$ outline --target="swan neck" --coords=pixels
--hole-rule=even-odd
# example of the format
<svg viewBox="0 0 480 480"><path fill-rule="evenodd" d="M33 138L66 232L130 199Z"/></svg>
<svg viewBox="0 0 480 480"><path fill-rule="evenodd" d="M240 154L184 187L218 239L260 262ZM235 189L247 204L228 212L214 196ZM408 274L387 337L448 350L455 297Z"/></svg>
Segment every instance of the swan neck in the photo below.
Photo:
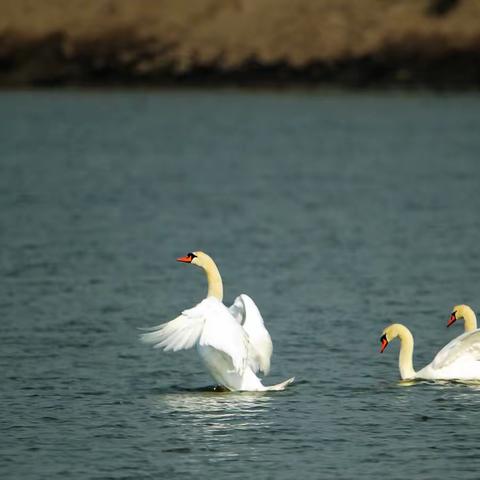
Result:
<svg viewBox="0 0 480 480"><path fill-rule="evenodd" d="M468 309L464 314L464 324L465 332L469 332L473 331L477 329L477 321L475 313L470 309Z"/></svg>
<svg viewBox="0 0 480 480"><path fill-rule="evenodd" d="M413 356L414 342L413 337L410 331L404 326L399 332L399 338L401 343L400 347L399 360L399 365L400 375L402 380L409 379L415 377L415 371L413 367Z"/></svg>
<svg viewBox="0 0 480 480"><path fill-rule="evenodd" d="M213 260L209 259L203 267L207 277L208 287L208 291L207 295L208 297L212 296L216 298L221 301L223 300L223 285L222 281L221 276L217 267Z"/></svg>

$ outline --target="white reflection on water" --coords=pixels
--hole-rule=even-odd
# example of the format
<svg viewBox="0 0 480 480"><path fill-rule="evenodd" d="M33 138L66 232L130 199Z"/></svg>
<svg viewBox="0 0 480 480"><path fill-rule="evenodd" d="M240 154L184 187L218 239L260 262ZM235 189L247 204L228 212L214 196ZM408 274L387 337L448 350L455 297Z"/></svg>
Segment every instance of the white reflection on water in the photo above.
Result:
<svg viewBox="0 0 480 480"><path fill-rule="evenodd" d="M271 407L272 397L264 392L233 393L203 392L184 392L164 394L155 398L154 405L170 422L174 422L176 434L180 435L180 439L190 445L193 451L206 450L210 451L210 461L215 462L239 457L238 445L246 445L253 434L256 438L265 435L265 442L268 437L267 432L271 425L271 416L266 414Z"/></svg>
<svg viewBox="0 0 480 480"><path fill-rule="evenodd" d="M467 388L466 392L471 391L480 391L480 380L433 380L415 379L410 380L400 380L397 386L406 387L418 385L428 385L442 387L456 387L463 386Z"/></svg>

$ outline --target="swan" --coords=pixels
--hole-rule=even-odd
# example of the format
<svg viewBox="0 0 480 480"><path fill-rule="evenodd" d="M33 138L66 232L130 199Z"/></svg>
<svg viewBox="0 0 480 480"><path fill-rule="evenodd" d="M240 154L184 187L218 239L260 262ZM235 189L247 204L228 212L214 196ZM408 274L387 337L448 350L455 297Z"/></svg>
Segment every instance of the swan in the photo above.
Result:
<svg viewBox="0 0 480 480"><path fill-rule="evenodd" d="M457 320L464 319L464 332L473 332L477 330L477 321L476 316L473 310L467 305L461 304L463 305L458 305L453 308L451 313L450 318L447 324L447 328L451 326Z"/></svg>
<svg viewBox="0 0 480 480"><path fill-rule="evenodd" d="M144 343L151 344L166 351L188 349L195 346L208 371L216 382L231 391L283 391L295 378L291 378L274 386L264 386L256 374L259 370L265 375L269 373L271 356L273 348L271 339L258 308L248 295L242 294L236 298L232 306L228 309L223 303L223 283L218 269L213 259L204 252L197 251L177 259L177 261L194 265L203 269L207 277L208 289L207 297L194 307L184 311L176 319L149 329L149 333L141 334L141 339Z"/></svg>
<svg viewBox="0 0 480 480"><path fill-rule="evenodd" d="M392 324L383 330L381 338L381 354L394 338L399 337L400 341L399 366L401 380L421 379L434 380L480 380L480 330L465 333L454 339L441 349L430 364L417 372L414 370L412 361L414 344L413 337L409 329L400 324Z"/></svg>

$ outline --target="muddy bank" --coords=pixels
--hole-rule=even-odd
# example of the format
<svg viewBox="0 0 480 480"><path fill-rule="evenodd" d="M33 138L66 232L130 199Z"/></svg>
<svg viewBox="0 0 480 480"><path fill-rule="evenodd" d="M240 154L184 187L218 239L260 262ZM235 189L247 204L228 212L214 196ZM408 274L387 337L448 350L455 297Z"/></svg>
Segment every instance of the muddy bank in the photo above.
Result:
<svg viewBox="0 0 480 480"><path fill-rule="evenodd" d="M377 86L422 86L438 88L480 88L480 4L478 0L314 0L198 0L194 2L167 0L81 0L31 2L27 0L0 0L0 86L60 85L259 85L276 86L302 85Z"/></svg>

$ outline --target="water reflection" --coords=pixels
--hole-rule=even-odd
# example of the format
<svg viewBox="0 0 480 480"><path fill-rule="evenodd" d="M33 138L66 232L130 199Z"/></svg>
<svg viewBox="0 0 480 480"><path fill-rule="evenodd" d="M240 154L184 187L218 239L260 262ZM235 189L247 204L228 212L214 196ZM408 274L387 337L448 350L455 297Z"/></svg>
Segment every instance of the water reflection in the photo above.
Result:
<svg viewBox="0 0 480 480"><path fill-rule="evenodd" d="M196 390L194 391L167 393L158 397L158 401L166 404L172 407L192 412L193 411L209 409L222 405L227 405L232 408L239 410L246 408L250 409L267 405L271 400L271 395L267 392L251 392L205 391Z"/></svg>
<svg viewBox="0 0 480 480"><path fill-rule="evenodd" d="M210 462L227 460L241 455L248 446L253 434L256 439L265 435L265 443L268 437L267 433L272 423L272 416L267 413L272 407L272 395L265 392L231 393L207 392L178 392L164 394L156 397L152 403L156 410L164 419L168 418L177 442L190 445L191 453L209 451Z"/></svg>
<svg viewBox="0 0 480 480"><path fill-rule="evenodd" d="M471 391L480 391L480 380L435 380L413 379L410 380L400 380L396 385L403 387L407 387L417 385L432 385L430 386L457 388L460 386L462 386Z"/></svg>

